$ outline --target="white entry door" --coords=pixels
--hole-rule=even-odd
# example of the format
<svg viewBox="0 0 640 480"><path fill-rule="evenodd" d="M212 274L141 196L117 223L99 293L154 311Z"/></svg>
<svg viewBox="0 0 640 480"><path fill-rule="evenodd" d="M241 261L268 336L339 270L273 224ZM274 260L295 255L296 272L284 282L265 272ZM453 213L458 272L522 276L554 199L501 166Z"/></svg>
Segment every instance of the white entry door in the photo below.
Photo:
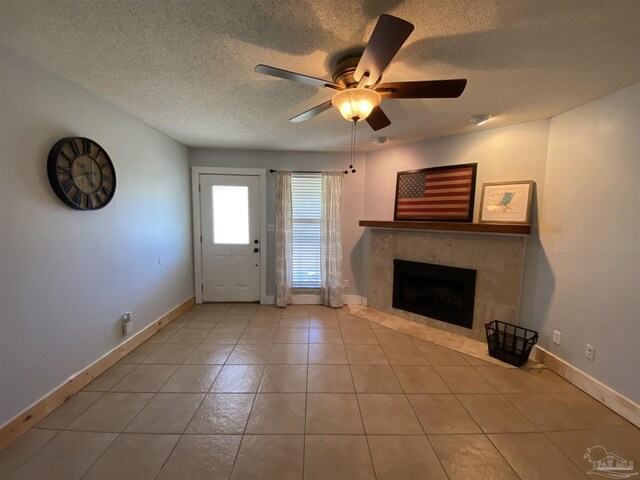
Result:
<svg viewBox="0 0 640 480"><path fill-rule="evenodd" d="M202 261L202 301L207 302L251 302L260 300L260 249L262 248L260 234L260 177L251 175L224 175L200 174L201 243Z"/></svg>

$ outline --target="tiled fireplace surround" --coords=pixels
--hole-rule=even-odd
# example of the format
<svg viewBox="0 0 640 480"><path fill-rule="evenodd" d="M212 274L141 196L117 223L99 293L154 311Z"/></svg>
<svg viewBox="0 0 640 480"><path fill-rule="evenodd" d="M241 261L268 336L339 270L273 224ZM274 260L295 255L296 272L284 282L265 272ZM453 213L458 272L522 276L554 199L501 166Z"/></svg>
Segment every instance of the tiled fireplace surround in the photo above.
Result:
<svg viewBox="0 0 640 480"><path fill-rule="evenodd" d="M450 233L384 229L372 229L370 235L370 263L368 279L368 307L453 333L480 340L486 339L484 325L493 319L517 324L521 289L526 236L471 233ZM472 269L477 270L473 327L469 329L401 310L392 307L394 259L398 259Z"/></svg>

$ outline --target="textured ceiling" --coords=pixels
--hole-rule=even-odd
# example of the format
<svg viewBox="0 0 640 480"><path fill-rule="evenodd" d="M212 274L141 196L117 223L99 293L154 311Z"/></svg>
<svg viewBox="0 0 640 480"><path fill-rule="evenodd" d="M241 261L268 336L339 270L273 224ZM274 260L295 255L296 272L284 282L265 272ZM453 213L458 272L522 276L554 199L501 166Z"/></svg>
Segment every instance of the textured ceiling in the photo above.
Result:
<svg viewBox="0 0 640 480"><path fill-rule="evenodd" d="M640 82L640 2L635 0L387 0L351 1L303 0L0 0L1 43L103 98L189 146L203 147L331 151L348 149L350 127L334 108L304 123L289 123L287 119L331 98L332 92L257 74L252 70L259 62L328 79L339 54L364 47L380 13L394 14L413 23L416 29L383 76L384 81L468 78L468 87L459 99L415 100L386 100L381 104L393 124L375 134L364 124L358 127L359 149L373 148L372 138L382 135L392 137L393 144L477 129L468 120L471 115L488 112L496 116L485 128L547 118L634 83Z"/></svg>

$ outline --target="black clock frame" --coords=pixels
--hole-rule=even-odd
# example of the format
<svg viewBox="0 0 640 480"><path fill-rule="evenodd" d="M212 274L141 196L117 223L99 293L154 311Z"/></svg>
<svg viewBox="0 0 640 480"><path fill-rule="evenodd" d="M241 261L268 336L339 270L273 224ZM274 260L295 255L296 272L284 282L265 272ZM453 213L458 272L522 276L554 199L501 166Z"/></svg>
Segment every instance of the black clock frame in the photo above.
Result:
<svg viewBox="0 0 640 480"><path fill-rule="evenodd" d="M51 186L54 192L62 202L74 209L84 211L92 211L101 209L108 205L115 195L116 187L116 173L113 163L105 150L95 141L85 137L65 137L56 142L51 149L48 156L47 167L48 178ZM93 204L90 195L82 191L76 186L76 197L80 192L88 197L87 206L83 206L81 199L79 204L69 197L58 176L58 159L61 154L65 157L68 162L73 166L73 162L78 158L82 156L87 156L97 163L102 172L102 182L100 187L95 194L100 203ZM104 169L109 167L112 173L110 184L111 188L107 188L104 184ZM99 150L95 157L90 155L92 143ZM70 145L73 152L70 156L62 150L68 144ZM104 166L97 161L100 156L108 163ZM80 141L82 145L82 150L79 149L76 141ZM105 201L100 197L99 192L103 192L105 196ZM69 180L74 180L71 174Z"/></svg>

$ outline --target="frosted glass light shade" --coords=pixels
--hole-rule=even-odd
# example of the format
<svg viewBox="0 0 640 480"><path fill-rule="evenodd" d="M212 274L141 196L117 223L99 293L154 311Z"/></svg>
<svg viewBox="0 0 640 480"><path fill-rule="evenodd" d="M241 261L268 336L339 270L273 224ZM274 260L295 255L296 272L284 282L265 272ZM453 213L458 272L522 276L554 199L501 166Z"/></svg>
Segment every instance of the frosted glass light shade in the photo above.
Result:
<svg viewBox="0 0 640 480"><path fill-rule="evenodd" d="M358 121L366 119L374 108L380 104L381 100L381 96L373 90L362 88L349 88L338 93L332 98L332 103L340 112L345 119L351 121Z"/></svg>

